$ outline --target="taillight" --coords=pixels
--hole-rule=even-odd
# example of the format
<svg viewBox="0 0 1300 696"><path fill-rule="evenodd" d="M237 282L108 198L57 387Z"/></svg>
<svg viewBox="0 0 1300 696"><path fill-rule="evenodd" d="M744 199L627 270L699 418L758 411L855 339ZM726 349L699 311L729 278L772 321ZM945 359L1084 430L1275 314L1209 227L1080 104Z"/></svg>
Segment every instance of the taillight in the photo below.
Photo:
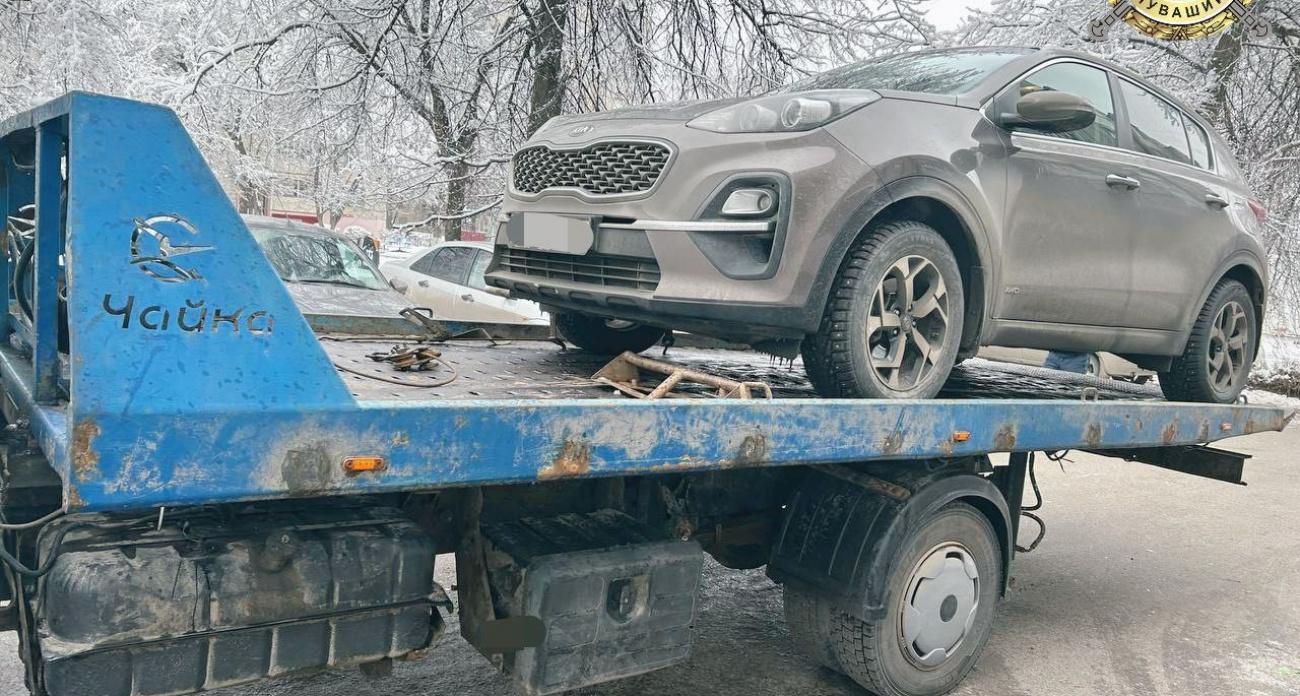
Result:
<svg viewBox="0 0 1300 696"><path fill-rule="evenodd" d="M1262 226L1267 222L1268 216L1268 211L1262 203L1251 198L1248 203L1258 222Z"/></svg>

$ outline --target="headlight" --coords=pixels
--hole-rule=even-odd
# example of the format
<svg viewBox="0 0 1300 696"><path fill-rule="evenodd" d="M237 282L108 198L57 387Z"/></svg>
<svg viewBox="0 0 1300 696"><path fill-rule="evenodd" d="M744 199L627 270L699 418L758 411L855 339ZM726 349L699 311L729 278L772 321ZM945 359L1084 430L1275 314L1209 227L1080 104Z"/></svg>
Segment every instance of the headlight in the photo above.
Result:
<svg viewBox="0 0 1300 696"><path fill-rule="evenodd" d="M700 116L687 123L689 127L721 133L748 133L804 131L819 127L880 99L880 94L870 90L825 90L790 94L770 95L719 109Z"/></svg>

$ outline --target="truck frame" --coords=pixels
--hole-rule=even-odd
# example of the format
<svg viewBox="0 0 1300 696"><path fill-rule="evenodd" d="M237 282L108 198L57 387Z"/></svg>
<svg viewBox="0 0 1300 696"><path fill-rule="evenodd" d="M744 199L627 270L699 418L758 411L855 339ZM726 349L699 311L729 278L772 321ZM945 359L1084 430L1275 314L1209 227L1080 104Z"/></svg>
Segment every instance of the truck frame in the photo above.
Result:
<svg viewBox="0 0 1300 696"><path fill-rule="evenodd" d="M179 694L345 666L382 676L396 659L416 659L442 634L444 610L459 612L461 634L526 694L548 694L676 664L688 657L704 552L731 568L762 568L784 587L791 632L811 657L880 694L941 694L955 687L978 659L1013 560L1032 453L1086 450L1239 483L1245 457L1203 446L1216 440L1284 428L1290 417L1277 408L1163 402L1135 387L960 365L945 398L920 401L821 400L789 372L735 354L677 349L684 367L746 383L760 374L775 398L629 398L619 380L591 377L606 361L531 338L518 328L393 317L302 316L176 116L166 108L75 92L0 124L0 200L6 219L0 370L4 391L0 487L3 628L18 631L29 690L38 696L121 696ZM429 351L442 373L394 372L383 352L392 345ZM456 554L456 602L433 579L435 554Z"/></svg>

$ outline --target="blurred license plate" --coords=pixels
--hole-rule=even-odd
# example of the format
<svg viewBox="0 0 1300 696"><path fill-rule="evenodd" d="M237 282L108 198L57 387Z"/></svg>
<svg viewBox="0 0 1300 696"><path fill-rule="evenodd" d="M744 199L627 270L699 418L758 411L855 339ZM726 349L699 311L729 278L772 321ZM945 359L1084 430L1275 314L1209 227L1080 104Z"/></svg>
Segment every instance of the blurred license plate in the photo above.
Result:
<svg viewBox="0 0 1300 696"><path fill-rule="evenodd" d="M591 218L582 216L572 216L543 213L523 213L514 213L508 221L506 231L508 244L512 247L579 255L586 254L594 244L593 222Z"/></svg>

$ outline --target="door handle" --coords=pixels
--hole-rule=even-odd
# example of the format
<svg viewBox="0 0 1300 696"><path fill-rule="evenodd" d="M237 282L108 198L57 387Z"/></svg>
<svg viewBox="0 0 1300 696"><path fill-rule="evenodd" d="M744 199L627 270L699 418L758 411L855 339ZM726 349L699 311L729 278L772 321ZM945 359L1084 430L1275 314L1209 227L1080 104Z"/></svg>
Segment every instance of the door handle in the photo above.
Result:
<svg viewBox="0 0 1300 696"><path fill-rule="evenodd" d="M417 284L421 287L429 287L429 282L426 280L420 280Z"/></svg>
<svg viewBox="0 0 1300 696"><path fill-rule="evenodd" d="M1223 210L1230 206L1230 202L1225 198L1213 193L1208 193L1204 196L1206 204L1219 210Z"/></svg>
<svg viewBox="0 0 1300 696"><path fill-rule="evenodd" d="M1129 190L1134 190L1140 188L1141 182L1134 178L1126 176L1111 174L1106 177L1106 181L1107 185L1113 187L1122 186Z"/></svg>
<svg viewBox="0 0 1300 696"><path fill-rule="evenodd" d="M462 294L461 299L468 302L473 302L475 301L474 297L470 294Z"/></svg>

